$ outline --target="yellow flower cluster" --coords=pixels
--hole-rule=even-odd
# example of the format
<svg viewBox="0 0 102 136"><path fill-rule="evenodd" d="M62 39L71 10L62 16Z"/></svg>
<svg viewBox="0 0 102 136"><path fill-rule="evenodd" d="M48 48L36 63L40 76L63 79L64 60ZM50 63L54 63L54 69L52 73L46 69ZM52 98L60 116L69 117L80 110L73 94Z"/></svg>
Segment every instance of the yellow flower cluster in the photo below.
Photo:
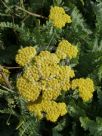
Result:
<svg viewBox="0 0 102 136"><path fill-rule="evenodd" d="M36 55L36 51L35 48L31 47L26 47L18 50L18 54L16 56L16 62L21 66L23 66L27 64L27 62L28 64L30 60Z"/></svg>
<svg viewBox="0 0 102 136"><path fill-rule="evenodd" d="M44 117L46 117L46 119L53 122L57 121L58 117L63 116L67 113L67 108L65 103L58 103L54 101L48 101L44 100L38 103L29 103L28 106L27 106L30 112L34 112L35 115L40 119Z"/></svg>
<svg viewBox="0 0 102 136"><path fill-rule="evenodd" d="M3 73L5 74L6 78L9 78L10 73L9 70L4 68L0 65L1 68ZM4 79L2 75L2 73L0 73L0 82L1 84L4 83Z"/></svg>
<svg viewBox="0 0 102 136"><path fill-rule="evenodd" d="M55 7L51 7L50 12L49 19L52 20L54 26L58 28L60 28L64 27L66 23L71 23L71 17L67 14L65 12L63 8L62 7L54 6Z"/></svg>
<svg viewBox="0 0 102 136"><path fill-rule="evenodd" d="M59 60L55 54L47 51L43 51L38 55L36 55L33 59L34 63L30 64L30 65L25 67L24 72L22 76L18 78L17 83L17 87L20 93L26 100L31 101L35 101L38 97L39 96L41 91L42 91L42 99L45 100L55 100L61 93L61 91L66 91L70 89L70 78L72 78L75 76L74 72L71 68L70 66L60 66L58 62L59 62ZM31 99L30 97L31 95Z"/></svg>
<svg viewBox="0 0 102 136"><path fill-rule="evenodd" d="M93 97L94 88L94 84L92 80L89 78L83 79L85 78L79 78L81 79L76 79L72 81L72 89L74 89L78 88L79 92L79 96L84 100L82 101L86 101L85 102L89 100Z"/></svg>
<svg viewBox="0 0 102 136"><path fill-rule="evenodd" d="M42 117L44 111L46 114L46 118L51 121L55 121L57 120L59 116L63 116L67 111L65 103L56 103L55 101L58 97L63 91L67 91L69 90L71 86L70 83L70 79L74 77L75 76L74 71L75 70L72 70L70 66L64 66L60 65L60 60L57 56L56 53L51 53L47 51L41 51L38 55L32 56L31 60L29 61L29 65L27 65L24 67L24 71L20 77L18 77L17 82L17 87L20 94L25 100L27 100L29 106L28 107L29 111L33 111L36 116ZM20 61L19 65L24 64L24 60L23 60L23 64L20 59L19 63ZM40 97L41 101L37 105L36 101L38 101ZM23 52L25 48L23 48L20 52ZM16 57L17 58L20 53L18 53ZM24 57L22 55L22 58L24 58L25 56L25 54L24 53ZM35 48L32 47L33 50L34 52ZM31 48L31 47L26 48L27 49ZM26 55L26 59L27 60L28 60L27 57ZM29 54L28 57L29 59Z"/></svg>
<svg viewBox="0 0 102 136"><path fill-rule="evenodd" d="M92 94L94 90L93 80L89 79L90 78L84 79L82 78L73 80L71 84L71 78L75 77L75 74L73 69L69 66L65 65L61 65L60 60L62 59L66 59L68 56L70 59L77 56L78 50L75 46L71 45L68 41L64 40L62 40L59 44L55 53L51 53L48 51L42 51L37 55L35 55L36 51L34 47L27 47L20 50L17 55L16 58L21 54L22 54L22 58L25 58L25 53L21 53L22 52L26 52L30 50L33 54L26 56L27 64L29 59L29 65L25 66L26 62L26 61L22 63L20 59L20 61L18 61L20 65L24 66L24 71L20 77L18 77L17 82L17 87L20 94L26 101L27 99L27 107L29 111L34 113L39 119L46 117L46 119L51 121L54 122L61 116L65 115L67 112L67 108L65 103L60 103L55 100L61 95L63 91L67 92L71 88L75 90L77 87L79 90L79 96L84 100L82 101L87 101L92 98Z"/></svg>
<svg viewBox="0 0 102 136"><path fill-rule="evenodd" d="M56 55L57 55L59 59L66 59L68 57L70 59L75 58L77 56L78 52L78 48L70 43L66 40L62 40L59 44L57 50L56 51Z"/></svg>

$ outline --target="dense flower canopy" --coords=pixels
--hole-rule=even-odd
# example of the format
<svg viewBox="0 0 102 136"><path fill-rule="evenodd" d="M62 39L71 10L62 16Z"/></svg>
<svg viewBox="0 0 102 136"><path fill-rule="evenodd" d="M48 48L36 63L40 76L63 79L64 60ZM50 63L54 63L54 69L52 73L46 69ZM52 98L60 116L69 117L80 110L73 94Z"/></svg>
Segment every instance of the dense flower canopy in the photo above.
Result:
<svg viewBox="0 0 102 136"><path fill-rule="evenodd" d="M34 113L38 118L41 118L46 117L46 119L51 121L54 122L61 116L65 115L67 112L67 108L65 103L63 102L56 102L57 98L63 94L61 93L68 91L72 88L73 89L77 89L75 88L79 87L79 96L85 101L86 101L92 98L92 94L94 90L92 80L88 78L86 79L74 79L71 85L71 81L75 76L74 70L68 65L63 65L59 62L64 59L71 59L77 57L78 51L77 47L73 45L72 45L66 40L62 40L58 45L57 49L56 49L55 53L52 53L48 51L42 51L38 54L34 54L36 53L36 49L33 47L26 47L19 50L16 58L16 62L20 65L24 66L24 72L18 77L17 82L17 87L20 95L26 100L28 104L27 105L29 111ZM25 65L27 60L28 65ZM88 83L88 88L86 91L87 85ZM23 57L21 59L20 55L21 56ZM27 55L26 57L26 53L27 51Z"/></svg>

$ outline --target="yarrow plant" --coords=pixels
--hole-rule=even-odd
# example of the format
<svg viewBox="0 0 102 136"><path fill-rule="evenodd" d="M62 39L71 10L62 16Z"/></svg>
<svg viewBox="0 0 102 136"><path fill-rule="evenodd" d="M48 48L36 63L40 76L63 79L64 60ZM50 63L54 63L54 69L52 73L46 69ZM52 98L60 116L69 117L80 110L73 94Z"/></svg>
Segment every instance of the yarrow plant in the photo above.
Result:
<svg viewBox="0 0 102 136"><path fill-rule="evenodd" d="M101 128L102 128L102 63L102 24L102 0L77 0L55 0L51 1L47 0L29 0L31 1L23 0L17 1L1 0L0 5L0 75L0 135L28 136L74 136L78 135L89 136L102 136Z"/></svg>

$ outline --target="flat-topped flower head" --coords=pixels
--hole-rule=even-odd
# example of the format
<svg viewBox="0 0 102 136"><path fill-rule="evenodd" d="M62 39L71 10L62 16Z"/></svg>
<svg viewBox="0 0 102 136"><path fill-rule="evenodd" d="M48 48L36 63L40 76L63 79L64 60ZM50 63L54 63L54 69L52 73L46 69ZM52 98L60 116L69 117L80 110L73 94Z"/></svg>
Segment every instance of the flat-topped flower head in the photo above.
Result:
<svg viewBox="0 0 102 136"><path fill-rule="evenodd" d="M29 63L32 58L36 55L36 49L35 48L30 46L31 47L26 47L18 50L18 54L16 56L16 61L20 66L24 66L28 63Z"/></svg>
<svg viewBox="0 0 102 136"><path fill-rule="evenodd" d="M59 59L66 59L68 57L70 59L77 57L78 52L78 48L70 43L66 40L62 40L59 44L56 51L56 55L57 55Z"/></svg>
<svg viewBox="0 0 102 136"><path fill-rule="evenodd" d="M52 122L56 122L57 120L60 116L64 116L67 112L67 108L66 104L62 102L63 103L58 103L54 101L43 100L45 101L41 101L40 103L29 103L27 107L28 107L28 110L33 113L34 113L35 116L39 118L42 118L43 116L43 112L44 114L44 115L46 118L48 120Z"/></svg>
<svg viewBox="0 0 102 136"><path fill-rule="evenodd" d="M60 28L64 27L66 23L71 23L71 17L67 14L65 12L63 8L62 7L54 6L55 7L51 7L50 12L49 18L53 23L53 24L56 28Z"/></svg>
<svg viewBox="0 0 102 136"><path fill-rule="evenodd" d="M85 78L80 78L78 79L74 79L72 82L72 88L73 90L77 88L78 88L79 92L79 96L84 100L82 101L89 101L93 96L94 88L94 84L92 80L93 79L88 78L84 79Z"/></svg>
<svg viewBox="0 0 102 136"><path fill-rule="evenodd" d="M29 101L33 101L37 100L38 96L39 96L40 92L41 91L38 83L36 82L31 82L21 76L21 78L20 76L17 80L17 84L16 85L18 90L20 94L25 100Z"/></svg>

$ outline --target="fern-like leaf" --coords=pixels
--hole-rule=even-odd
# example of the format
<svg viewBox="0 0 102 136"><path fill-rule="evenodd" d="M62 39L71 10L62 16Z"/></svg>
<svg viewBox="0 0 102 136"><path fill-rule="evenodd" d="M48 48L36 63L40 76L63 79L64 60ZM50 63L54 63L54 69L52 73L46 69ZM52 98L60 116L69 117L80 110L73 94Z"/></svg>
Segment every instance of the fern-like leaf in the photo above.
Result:
<svg viewBox="0 0 102 136"><path fill-rule="evenodd" d="M72 12L71 17L72 15L72 29L74 32L78 37L79 38L86 40L84 39L88 37L88 35L89 35L93 32L89 29L87 24L86 24L82 14L80 12L77 7L75 7Z"/></svg>
<svg viewBox="0 0 102 136"><path fill-rule="evenodd" d="M38 131L39 125L37 124L39 124L35 119L34 117L30 117L28 118L27 116L27 119L25 115L20 121L20 123L17 129L19 130L19 136L29 136L27 135L32 136L40 136L39 132ZM20 126L20 127L19 128L19 126Z"/></svg>
<svg viewBox="0 0 102 136"><path fill-rule="evenodd" d="M87 117L80 117L81 126L85 129L83 130L89 130L90 131L90 135L93 136L102 136L102 118L98 117L97 116L96 121L91 120Z"/></svg>
<svg viewBox="0 0 102 136"><path fill-rule="evenodd" d="M94 5L94 10L96 17L96 31L98 32L102 32L102 0L97 0L97 2L95 6Z"/></svg>

